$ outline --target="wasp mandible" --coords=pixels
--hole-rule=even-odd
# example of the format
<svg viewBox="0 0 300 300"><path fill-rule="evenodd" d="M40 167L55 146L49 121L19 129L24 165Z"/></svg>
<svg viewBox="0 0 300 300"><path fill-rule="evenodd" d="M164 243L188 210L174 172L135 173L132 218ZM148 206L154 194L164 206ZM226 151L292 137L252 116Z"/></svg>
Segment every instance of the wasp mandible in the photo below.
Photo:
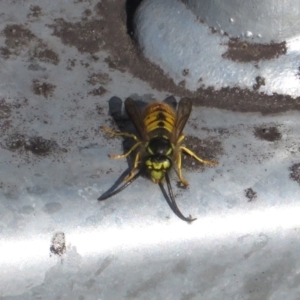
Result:
<svg viewBox="0 0 300 300"><path fill-rule="evenodd" d="M158 102L150 104L142 111L133 99L127 98L125 101L125 109L139 136L130 133L113 131L106 127L101 127L105 132L117 136L122 136L132 138L135 142L129 151L121 155L109 155L110 158L125 158L135 152L133 165L128 176L124 179L125 184L108 194L105 193L97 199L104 200L120 192L128 186L143 173L147 173L154 183L158 183L164 192L163 182L165 178L168 189L170 200L170 205L174 213L181 219L188 222L196 221L196 218L186 217L180 211L176 203L169 177L169 170L174 166L180 181L184 186L188 186L188 182L183 178L182 171L182 152L187 153L199 162L206 165L216 165L217 161L210 161L202 159L189 149L182 144L185 137L182 132L190 115L192 108L192 101L188 98L183 98L179 101L177 111L175 111L169 104L162 102Z"/></svg>

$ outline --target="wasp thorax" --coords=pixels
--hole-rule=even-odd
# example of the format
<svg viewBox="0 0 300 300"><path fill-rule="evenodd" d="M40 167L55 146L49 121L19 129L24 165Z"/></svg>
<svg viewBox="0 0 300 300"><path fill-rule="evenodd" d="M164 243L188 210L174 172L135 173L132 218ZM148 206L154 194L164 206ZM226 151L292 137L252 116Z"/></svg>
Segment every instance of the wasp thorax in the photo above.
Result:
<svg viewBox="0 0 300 300"><path fill-rule="evenodd" d="M173 151L172 145L169 139L166 138L162 136L158 136L153 138L149 141L147 148L146 148L148 153L154 155L152 154L167 155L171 155Z"/></svg>
<svg viewBox="0 0 300 300"><path fill-rule="evenodd" d="M171 168L172 162L170 158L168 156L164 155L152 155L146 159L145 163L148 170L149 170L151 179L156 183L160 182L164 177L165 172L169 170Z"/></svg>

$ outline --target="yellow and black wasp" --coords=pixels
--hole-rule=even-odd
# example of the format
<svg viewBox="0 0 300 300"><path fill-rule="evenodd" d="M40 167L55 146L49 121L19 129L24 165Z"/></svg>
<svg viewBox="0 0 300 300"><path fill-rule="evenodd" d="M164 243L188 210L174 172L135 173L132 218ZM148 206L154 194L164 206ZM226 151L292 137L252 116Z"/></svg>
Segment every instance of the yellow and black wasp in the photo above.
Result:
<svg viewBox="0 0 300 300"><path fill-rule="evenodd" d="M122 155L109 155L110 158L124 158L135 152L134 162L129 174L124 180L125 184L119 188L111 192L107 192L98 198L98 200L104 200L120 192L128 186L143 173L147 173L154 183L158 183L165 194L162 182L165 178L168 187L169 195L168 201L171 208L176 215L181 219L188 222L196 220L190 216L186 217L181 213L175 201L168 173L173 165L181 182L185 187L189 183L183 178L182 171L182 151L188 154L201 163L208 165L214 165L218 162L205 160L196 155L193 151L185 147L182 143L185 137L182 132L189 117L192 109L192 101L188 98L183 98L179 101L177 111L175 111L169 104L162 102L158 102L148 105L143 112L132 98L125 99L125 109L139 136L124 132L115 132L103 126L103 130L112 135L129 137L136 141L129 151Z"/></svg>

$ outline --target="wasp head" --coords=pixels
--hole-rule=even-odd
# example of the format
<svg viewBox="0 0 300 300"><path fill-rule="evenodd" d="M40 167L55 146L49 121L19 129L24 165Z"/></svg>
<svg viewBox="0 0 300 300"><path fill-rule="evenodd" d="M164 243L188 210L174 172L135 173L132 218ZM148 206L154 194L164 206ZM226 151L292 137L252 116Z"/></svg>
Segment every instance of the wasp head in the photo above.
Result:
<svg viewBox="0 0 300 300"><path fill-rule="evenodd" d="M171 160L168 156L164 155L155 154L148 157L145 162L147 170L149 171L150 175L151 178L154 183L158 183L161 182L164 177L166 172L170 169L172 165L172 161Z"/></svg>

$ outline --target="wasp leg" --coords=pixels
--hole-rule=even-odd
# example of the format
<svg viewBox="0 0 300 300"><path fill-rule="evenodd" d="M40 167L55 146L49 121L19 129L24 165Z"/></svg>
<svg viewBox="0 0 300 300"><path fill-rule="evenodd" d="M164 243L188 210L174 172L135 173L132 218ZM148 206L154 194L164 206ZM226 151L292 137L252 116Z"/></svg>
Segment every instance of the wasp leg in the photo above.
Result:
<svg viewBox="0 0 300 300"><path fill-rule="evenodd" d="M115 159L125 158L131 154L135 149L139 147L142 143L136 135L124 132L118 132L111 130L108 128L104 126L100 127L106 132L113 135L118 136L123 136L132 138L136 141L137 141L130 149L130 150L125 153L121 155L114 154L110 154L109 157ZM130 174L126 177L124 179L125 182L130 182L134 177L135 179L135 171L137 168L139 163L140 153L137 153L135 157L134 164L133 168L131 169Z"/></svg>
<svg viewBox="0 0 300 300"><path fill-rule="evenodd" d="M109 157L115 159L125 158L131 154L139 145L140 147L141 142L138 142L136 143L132 146L130 150L125 153L121 155L113 154L109 154Z"/></svg>
<svg viewBox="0 0 300 300"><path fill-rule="evenodd" d="M139 139L136 135L124 132L120 132L114 131L104 126L102 126L101 129L108 133L112 135L119 136L123 136L133 138L136 142L140 141Z"/></svg>
<svg viewBox="0 0 300 300"><path fill-rule="evenodd" d="M183 141L185 137L184 134L181 134L177 141L177 144L179 144Z"/></svg>
<svg viewBox="0 0 300 300"><path fill-rule="evenodd" d="M135 157L133 168L131 169L130 173L127 177L126 176L124 180L125 182L129 182L135 175L135 171L138 167L140 155L140 153L138 152Z"/></svg>
<svg viewBox="0 0 300 300"><path fill-rule="evenodd" d="M176 168L177 174L181 182L184 186L188 186L189 184L183 177L181 168L182 160L181 151L178 151L176 162Z"/></svg>
<svg viewBox="0 0 300 300"><path fill-rule="evenodd" d="M125 132L117 132L109 129L109 128L103 126L100 128L106 132L113 135L118 136L123 136L133 138L138 143L135 143L129 151L121 155L114 154L110 154L109 157L112 158L116 159L125 158L131 154L141 143L141 142L136 135L127 133Z"/></svg>
<svg viewBox="0 0 300 300"><path fill-rule="evenodd" d="M184 186L188 186L190 184L183 178L182 171L181 167L182 165L182 157L181 148L183 147L179 147L177 154L176 163L176 168L177 174L181 182ZM185 137L184 134L181 134L177 142L177 144L179 144L183 141Z"/></svg>
<svg viewBox="0 0 300 300"><path fill-rule="evenodd" d="M211 161L205 160L196 155L194 152L187 148L183 146L181 146L180 145L179 150L182 150L198 161L206 165L216 165L219 163L216 161Z"/></svg>
<svg viewBox="0 0 300 300"><path fill-rule="evenodd" d="M183 178L181 166L182 164L182 156L181 152L183 151L185 152L198 161L206 165L215 165L219 163L216 161L211 161L205 160L197 156L194 152L187 148L183 146L180 146L178 152L176 161L177 161L176 165L177 171L178 176L181 182L184 186L188 186L190 184Z"/></svg>

